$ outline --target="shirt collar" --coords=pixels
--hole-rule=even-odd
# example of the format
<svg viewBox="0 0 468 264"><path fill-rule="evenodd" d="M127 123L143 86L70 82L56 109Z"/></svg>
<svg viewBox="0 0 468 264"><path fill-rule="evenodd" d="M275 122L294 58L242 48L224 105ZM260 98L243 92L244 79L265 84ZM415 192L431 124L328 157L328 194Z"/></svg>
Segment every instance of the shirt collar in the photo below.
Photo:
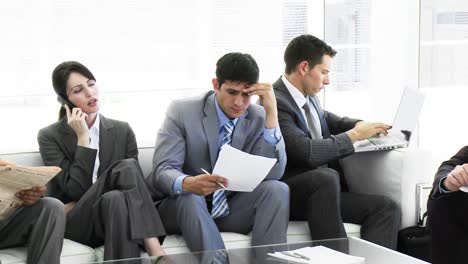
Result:
<svg viewBox="0 0 468 264"><path fill-rule="evenodd" d="M287 89L293 98L300 110L301 109L307 101L307 97L302 94L299 90L298 88L297 88L287 80L287 78L283 75L281 78L285 85Z"/></svg>
<svg viewBox="0 0 468 264"><path fill-rule="evenodd" d="M222 110L219 105L216 98L216 94L214 97L216 113L217 113L218 123L218 128L221 129L227 122L231 121L234 123L234 127L235 126L239 118L229 119Z"/></svg>
<svg viewBox="0 0 468 264"><path fill-rule="evenodd" d="M96 115L96 118L94 124L89 128L90 132L94 132L93 131L97 132L97 135L99 135L100 129L100 116L98 112Z"/></svg>

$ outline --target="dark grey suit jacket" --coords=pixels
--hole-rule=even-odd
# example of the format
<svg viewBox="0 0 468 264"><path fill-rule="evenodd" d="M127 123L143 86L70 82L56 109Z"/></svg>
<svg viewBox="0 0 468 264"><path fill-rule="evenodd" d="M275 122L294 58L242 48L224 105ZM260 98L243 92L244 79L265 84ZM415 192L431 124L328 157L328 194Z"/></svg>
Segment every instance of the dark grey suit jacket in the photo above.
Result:
<svg viewBox="0 0 468 264"><path fill-rule="evenodd" d="M83 195L93 184L92 178L97 150L83 147L77 146L77 137L73 130L68 126L66 117L51 125L40 130L38 134L38 141L41 155L45 165L52 166L60 166L62 170L51 182L48 187L50 195L59 199L64 203L72 201L78 201ZM130 158L138 159L138 150L134 133L128 123L106 118L100 114L99 157L100 164L98 172L98 176L102 174L111 164L118 160Z"/></svg>
<svg viewBox="0 0 468 264"><path fill-rule="evenodd" d="M311 139L308 128L300 109L287 89L280 77L273 85L274 90L277 100L278 114L281 130L285 141L288 160L286 169L285 178L291 177L308 170L313 169L326 164L340 172L342 187L346 189L346 185L338 160L355 152L354 147L349 137L345 132L354 127L359 120L345 117L341 117L337 115L322 109L329 131L323 130L323 139Z"/></svg>
<svg viewBox="0 0 468 264"><path fill-rule="evenodd" d="M444 194L441 194L440 190L439 185L440 180L445 177L458 165L462 165L468 163L468 146L464 146L463 148L458 151L455 155L448 160L443 162L438 169L434 178L433 187L431 193L430 198L437 198L441 196L453 195L459 192L452 192Z"/></svg>
<svg viewBox="0 0 468 264"><path fill-rule="evenodd" d="M198 97L174 101L168 108L165 120L158 133L153 162L154 169L152 175L147 178L148 185L154 188L156 186L167 196L172 195L172 186L177 177L183 175L198 175L202 173L200 167L212 172L218 156L218 121L214 99L214 92L210 91L203 95ZM285 147L283 139L275 146L268 144L263 137L263 130L265 126L265 112L263 107L254 104L249 106L244 115L239 118L232 136L232 147L248 153L277 159L277 162L264 180L278 180L282 177L286 163Z"/></svg>

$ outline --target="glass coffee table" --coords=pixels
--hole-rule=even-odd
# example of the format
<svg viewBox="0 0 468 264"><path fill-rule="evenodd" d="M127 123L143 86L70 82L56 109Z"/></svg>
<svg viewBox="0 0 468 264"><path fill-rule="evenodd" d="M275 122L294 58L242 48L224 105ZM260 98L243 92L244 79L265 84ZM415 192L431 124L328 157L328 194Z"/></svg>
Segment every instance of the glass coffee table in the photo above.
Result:
<svg viewBox="0 0 468 264"><path fill-rule="evenodd" d="M144 258L126 259L110 261L92 262L96 264L100 263L105 264L184 264L188 263L192 264L214 264L223 263L236 264L263 263L267 264L272 263L282 264L287 263L295 263L274 258L266 254L280 251L284 251L313 246L322 246L348 254L365 258L365 264L429 264L427 262L417 259L358 238L350 237L349 238L322 240L301 243L279 244L246 248L186 253L169 255L157 258ZM318 263L311 260L310 263Z"/></svg>

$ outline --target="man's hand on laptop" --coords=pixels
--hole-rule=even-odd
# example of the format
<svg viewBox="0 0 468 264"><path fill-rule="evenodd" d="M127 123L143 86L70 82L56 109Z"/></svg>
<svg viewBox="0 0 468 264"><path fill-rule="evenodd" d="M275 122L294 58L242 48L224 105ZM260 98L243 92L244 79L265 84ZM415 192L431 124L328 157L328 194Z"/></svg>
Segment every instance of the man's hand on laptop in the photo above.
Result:
<svg viewBox="0 0 468 264"><path fill-rule="evenodd" d="M392 127L388 125L383 123L376 123L360 121L358 122L357 122L354 128L346 132L350 138L352 142L353 143L360 140L363 140L372 136L374 136L378 134L384 134L384 135L388 134L388 130Z"/></svg>

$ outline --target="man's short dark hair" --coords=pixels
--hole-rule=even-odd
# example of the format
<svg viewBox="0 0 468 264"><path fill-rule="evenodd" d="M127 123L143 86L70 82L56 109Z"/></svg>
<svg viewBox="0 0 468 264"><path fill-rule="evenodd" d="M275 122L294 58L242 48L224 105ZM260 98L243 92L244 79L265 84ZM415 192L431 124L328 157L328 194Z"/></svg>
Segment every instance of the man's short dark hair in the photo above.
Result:
<svg viewBox="0 0 468 264"><path fill-rule="evenodd" d="M288 45L285 51L284 57L285 65L286 63L285 73L288 74L292 73L300 62L306 61L309 63L309 67L312 68L316 65L321 63L323 55L328 55L331 57L335 57L336 51L322 40L314 36L308 34L304 34L297 37L292 40Z"/></svg>
<svg viewBox="0 0 468 264"><path fill-rule="evenodd" d="M216 64L216 76L218 80L219 89L223 83L228 80L237 83L244 83L253 84L258 82L259 76L259 69L257 63L251 55L237 52L234 52L226 54L219 59Z"/></svg>

